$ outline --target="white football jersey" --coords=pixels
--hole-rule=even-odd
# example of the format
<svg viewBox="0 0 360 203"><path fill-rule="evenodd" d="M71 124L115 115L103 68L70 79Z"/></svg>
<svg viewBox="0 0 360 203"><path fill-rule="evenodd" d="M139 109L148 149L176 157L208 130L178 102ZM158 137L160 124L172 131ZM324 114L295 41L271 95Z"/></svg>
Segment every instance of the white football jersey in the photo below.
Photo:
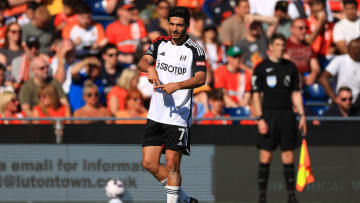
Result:
<svg viewBox="0 0 360 203"><path fill-rule="evenodd" d="M174 45L171 41L171 37L161 37L153 43L145 53L152 56L156 62L156 68L159 78L161 84L165 84L184 81L193 77L196 72L201 71L206 72L205 61L205 53L202 47L201 47L189 38L181 45ZM192 105L193 89L186 89L178 90L171 94L167 95L164 91L157 89L152 95L150 106L147 117L150 119L161 123L186 127L190 127L192 120L191 116L192 114Z"/></svg>

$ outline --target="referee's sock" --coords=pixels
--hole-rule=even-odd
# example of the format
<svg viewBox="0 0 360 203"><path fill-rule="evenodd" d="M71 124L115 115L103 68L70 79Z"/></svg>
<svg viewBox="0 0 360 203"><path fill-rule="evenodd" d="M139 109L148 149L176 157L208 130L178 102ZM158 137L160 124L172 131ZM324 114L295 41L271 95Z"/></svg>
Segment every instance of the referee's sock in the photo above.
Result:
<svg viewBox="0 0 360 203"><path fill-rule="evenodd" d="M265 164L261 163L259 164L258 175L259 193L260 197L266 197L266 193L267 187L269 176L269 172L270 164Z"/></svg>
<svg viewBox="0 0 360 203"><path fill-rule="evenodd" d="M166 188L167 198L167 203L177 203L179 198L179 194L180 186L170 186L168 185L164 188Z"/></svg>
<svg viewBox="0 0 360 203"><path fill-rule="evenodd" d="M188 203L190 202L190 198L180 186L179 191L179 201L182 203ZM160 182L165 188L166 190L167 182L168 179L167 178L165 179L164 180Z"/></svg>
<svg viewBox="0 0 360 203"><path fill-rule="evenodd" d="M295 195L295 168L294 163L290 164L284 164L284 175L286 183L287 189L287 190L289 197L294 197Z"/></svg>

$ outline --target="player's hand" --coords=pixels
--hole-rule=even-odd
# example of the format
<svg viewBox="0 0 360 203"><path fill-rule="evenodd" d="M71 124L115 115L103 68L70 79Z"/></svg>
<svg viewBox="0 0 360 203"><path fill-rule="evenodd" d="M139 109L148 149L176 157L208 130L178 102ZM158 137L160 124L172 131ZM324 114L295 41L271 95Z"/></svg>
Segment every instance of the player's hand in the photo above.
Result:
<svg viewBox="0 0 360 203"><path fill-rule="evenodd" d="M306 118L305 116L301 116L300 119L299 124L298 128L299 126L299 130L303 132L303 136L306 136L307 134Z"/></svg>
<svg viewBox="0 0 360 203"><path fill-rule="evenodd" d="M181 88L180 87L179 83L167 83L169 84L154 86L154 88L159 88L165 92L167 94L171 94L177 90Z"/></svg>
<svg viewBox="0 0 360 203"><path fill-rule="evenodd" d="M261 135L266 135L268 132L268 126L264 119L260 119L258 122L258 130Z"/></svg>
<svg viewBox="0 0 360 203"><path fill-rule="evenodd" d="M155 86L156 86L160 85L160 82L157 71L156 71L155 67L152 67L152 66L148 68L148 80L152 85L153 83L154 87L155 90Z"/></svg>

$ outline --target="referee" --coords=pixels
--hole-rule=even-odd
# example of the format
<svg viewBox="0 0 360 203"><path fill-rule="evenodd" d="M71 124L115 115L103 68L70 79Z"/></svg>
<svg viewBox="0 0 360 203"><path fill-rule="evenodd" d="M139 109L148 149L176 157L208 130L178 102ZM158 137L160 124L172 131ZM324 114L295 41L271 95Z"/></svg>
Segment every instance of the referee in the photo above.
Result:
<svg viewBox="0 0 360 203"><path fill-rule="evenodd" d="M270 38L269 51L269 57L259 64L255 69L252 78L253 99L258 122L258 127L259 135L257 147L259 148L259 166L258 173L259 195L259 203L266 203L266 192L269 175L269 170L273 152L279 144L281 151L281 157L284 167L284 173L288 195L288 203L298 203L295 194L295 178L294 155L294 150L298 145L298 127L306 135L306 118L305 118L301 92L299 90L299 80L296 66L291 62L283 58L286 42L286 38L281 34L275 34ZM293 105L300 117L299 123L297 128L296 116L293 110Z"/></svg>

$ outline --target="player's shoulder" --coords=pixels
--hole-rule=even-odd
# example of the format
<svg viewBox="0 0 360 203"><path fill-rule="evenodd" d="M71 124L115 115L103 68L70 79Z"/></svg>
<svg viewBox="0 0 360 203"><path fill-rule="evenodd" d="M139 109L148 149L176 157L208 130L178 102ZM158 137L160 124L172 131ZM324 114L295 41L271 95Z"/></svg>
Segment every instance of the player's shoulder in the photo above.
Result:
<svg viewBox="0 0 360 203"><path fill-rule="evenodd" d="M152 41L153 44L164 42L167 42L171 40L171 36L161 36L157 38Z"/></svg>
<svg viewBox="0 0 360 203"><path fill-rule="evenodd" d="M190 38L189 38L185 41L184 45L189 48L193 50L195 54L198 54L200 56L205 56L205 52L202 46L195 42Z"/></svg>

